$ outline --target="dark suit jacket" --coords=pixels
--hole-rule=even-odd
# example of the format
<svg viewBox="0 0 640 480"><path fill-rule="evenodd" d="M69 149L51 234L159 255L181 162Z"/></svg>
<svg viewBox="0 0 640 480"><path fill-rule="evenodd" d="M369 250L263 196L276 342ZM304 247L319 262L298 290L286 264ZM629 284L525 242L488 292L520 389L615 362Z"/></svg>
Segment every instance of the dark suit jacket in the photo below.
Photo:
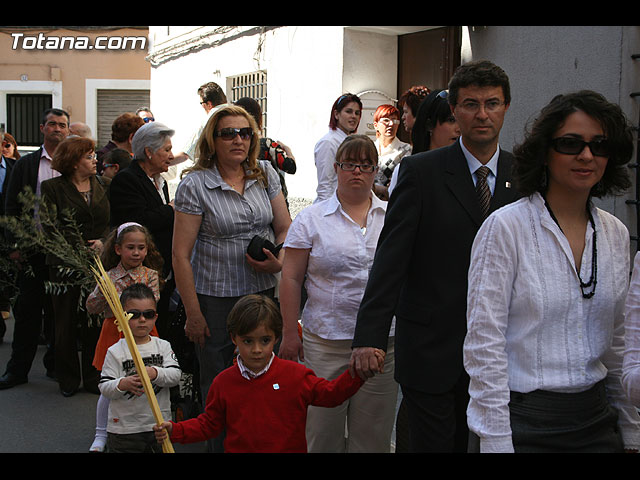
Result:
<svg viewBox="0 0 640 480"><path fill-rule="evenodd" d="M467 278L472 243L482 221L481 213L471 174L460 146L458 142L450 146L406 157L402 160L398 182L388 205L384 227L381 233L368 283L358 314L353 346L371 346L385 349L392 316L396 315L395 358L395 377L399 384L428 393L441 393L450 389L463 373L462 346L466 330L466 304ZM509 188L512 154L501 151L498 162L498 174L490 212L515 200L519 197L513 188Z"/></svg>
<svg viewBox="0 0 640 480"><path fill-rule="evenodd" d="M15 159L3 157L6 167L5 177L3 183L2 187L2 191L0 194L0 215L4 215L5 209L5 199L11 173L12 173L13 167L16 161Z"/></svg>
<svg viewBox="0 0 640 480"><path fill-rule="evenodd" d="M22 207L18 200L18 196L23 190L26 185L30 186L33 192L36 192L40 159L42 152L42 148L23 156L15 162L5 194L5 214L16 216L21 213Z"/></svg>
<svg viewBox="0 0 640 480"><path fill-rule="evenodd" d="M110 185L111 217L111 227L116 227L126 222L136 222L146 227L150 232L156 245L164 260L164 272L165 276L171 271L172 245L174 214L173 208L165 203L155 187L139 164L138 160L134 159L130 165L115 175ZM168 187L165 182L163 193L165 200L169 201Z"/></svg>
<svg viewBox="0 0 640 480"><path fill-rule="evenodd" d="M95 176L91 178L91 185L92 193L89 205L68 177L60 176L41 183L41 194L44 201L56 206L58 215L65 209L70 209L74 214L74 218L85 242L96 239L104 241L109 232L110 207L105 189ZM56 260L49 257L46 263L53 264Z"/></svg>

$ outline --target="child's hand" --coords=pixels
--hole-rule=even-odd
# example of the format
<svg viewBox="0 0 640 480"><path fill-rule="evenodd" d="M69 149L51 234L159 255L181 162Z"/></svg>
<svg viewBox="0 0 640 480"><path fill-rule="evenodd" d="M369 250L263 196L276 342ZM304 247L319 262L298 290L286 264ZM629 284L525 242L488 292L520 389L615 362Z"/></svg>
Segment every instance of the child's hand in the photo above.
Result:
<svg viewBox="0 0 640 480"><path fill-rule="evenodd" d="M144 388L141 381L140 377L136 374L122 378L118 384L118 389L122 391L127 391L137 396L141 396L144 392Z"/></svg>
<svg viewBox="0 0 640 480"><path fill-rule="evenodd" d="M146 367L148 378L152 381L156 378L157 378L158 373L156 368L152 366L148 366Z"/></svg>
<svg viewBox="0 0 640 480"><path fill-rule="evenodd" d="M171 434L172 430L172 422L164 422L160 425L154 425L153 428L154 434L158 443L162 443Z"/></svg>
<svg viewBox="0 0 640 480"><path fill-rule="evenodd" d="M378 362L379 372L379 373L383 373L385 357L386 357L386 352L383 350L376 348L375 347L374 352L375 356Z"/></svg>

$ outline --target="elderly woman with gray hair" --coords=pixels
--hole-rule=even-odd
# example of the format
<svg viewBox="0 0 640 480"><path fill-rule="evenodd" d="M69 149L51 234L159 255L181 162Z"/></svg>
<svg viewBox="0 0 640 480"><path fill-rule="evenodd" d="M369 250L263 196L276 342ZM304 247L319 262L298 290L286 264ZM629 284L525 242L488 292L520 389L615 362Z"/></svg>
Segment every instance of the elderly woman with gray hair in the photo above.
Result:
<svg viewBox="0 0 640 480"><path fill-rule="evenodd" d="M171 137L176 132L160 122L150 122L140 127L132 138L133 160L129 166L115 175L110 185L111 213L111 226L115 227L126 222L135 222L147 227L164 260L163 274L165 282L158 305L158 320L156 324L160 337L166 338L168 326L168 312L169 300L175 288L172 271L172 242L174 218L173 202L170 201L168 187L161 174L167 171L173 158Z"/></svg>

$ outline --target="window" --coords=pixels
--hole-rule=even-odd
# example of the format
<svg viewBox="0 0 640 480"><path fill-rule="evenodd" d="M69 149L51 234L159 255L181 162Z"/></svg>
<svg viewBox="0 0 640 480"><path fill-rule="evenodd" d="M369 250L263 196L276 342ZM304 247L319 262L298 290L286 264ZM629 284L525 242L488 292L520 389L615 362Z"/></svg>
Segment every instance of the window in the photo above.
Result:
<svg viewBox="0 0 640 480"><path fill-rule="evenodd" d="M6 94L7 112L7 132L14 136L19 147L39 147L43 141L43 137L40 131L40 127L43 113L48 109L52 107L52 95L48 94Z"/></svg>
<svg viewBox="0 0 640 480"><path fill-rule="evenodd" d="M249 97L255 99L260 105L262 112L262 129L261 133L264 138L267 134L267 73L263 69L255 72L229 77L227 85L230 92L230 97L229 101L232 103L243 97Z"/></svg>

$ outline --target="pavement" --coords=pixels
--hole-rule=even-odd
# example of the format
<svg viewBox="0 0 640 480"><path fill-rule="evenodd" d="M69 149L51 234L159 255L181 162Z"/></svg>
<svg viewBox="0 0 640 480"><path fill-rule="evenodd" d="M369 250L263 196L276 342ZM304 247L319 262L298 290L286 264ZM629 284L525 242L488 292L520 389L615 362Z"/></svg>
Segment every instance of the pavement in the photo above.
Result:
<svg viewBox="0 0 640 480"><path fill-rule="evenodd" d="M29 375L28 383L4 390L0 390L0 453L86 453L94 438L96 407L98 395L81 390L72 397L66 398L61 395L57 382L46 376L42 360L45 349L44 345L39 347ZM6 321L7 329L3 343L0 343L0 374L3 374L11 354L14 321L12 316ZM175 453L205 453L204 443L191 445L174 445Z"/></svg>
<svg viewBox="0 0 640 480"><path fill-rule="evenodd" d="M61 395L57 381L46 376L42 359L46 349L45 345L40 345L30 371L27 383L5 390L0 390L0 453L87 453L94 437L96 408L98 395L81 390L69 399ZM4 373L6 366L11 354L14 321L12 316L6 321L7 329L3 341L0 345L0 375ZM188 445L173 444L176 453L207 453L204 442ZM391 445L391 452L395 451L395 425ZM398 399L399 406L401 394Z"/></svg>

